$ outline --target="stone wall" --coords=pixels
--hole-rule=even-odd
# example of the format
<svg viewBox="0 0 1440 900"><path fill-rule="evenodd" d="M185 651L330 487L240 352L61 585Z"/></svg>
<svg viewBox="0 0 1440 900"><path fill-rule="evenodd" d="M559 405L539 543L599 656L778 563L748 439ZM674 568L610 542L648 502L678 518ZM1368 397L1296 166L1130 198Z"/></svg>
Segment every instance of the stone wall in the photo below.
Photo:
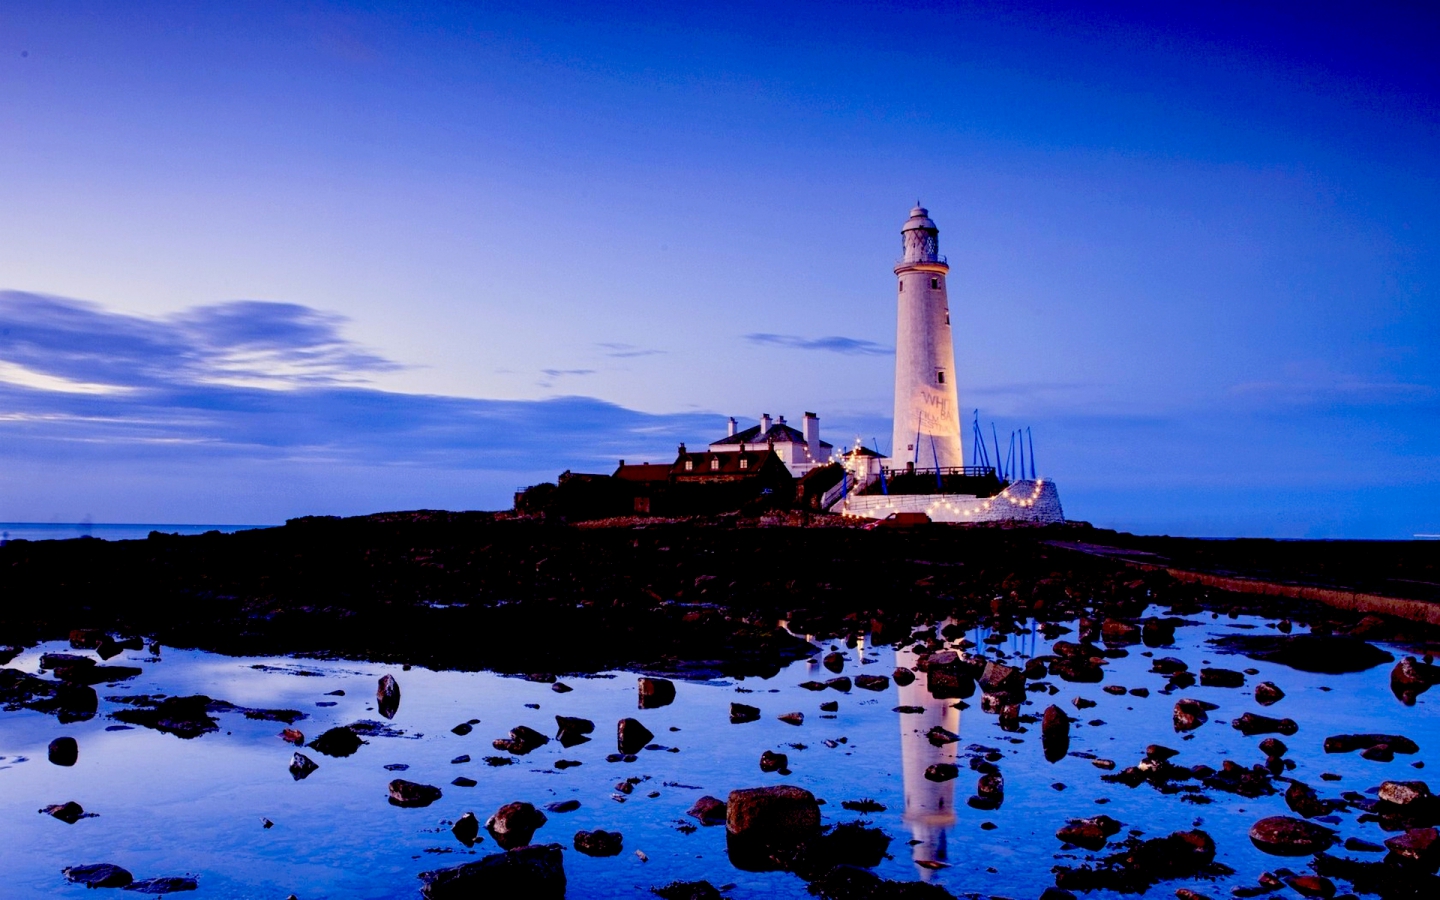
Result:
<svg viewBox="0 0 1440 900"><path fill-rule="evenodd" d="M1014 521L1042 524L1057 524L1065 521L1057 490L1053 480L1018 480L994 497L982 498L966 495L942 494L849 496L835 510L843 514L868 518L882 519L894 512L924 512L934 521L951 522L991 522Z"/></svg>

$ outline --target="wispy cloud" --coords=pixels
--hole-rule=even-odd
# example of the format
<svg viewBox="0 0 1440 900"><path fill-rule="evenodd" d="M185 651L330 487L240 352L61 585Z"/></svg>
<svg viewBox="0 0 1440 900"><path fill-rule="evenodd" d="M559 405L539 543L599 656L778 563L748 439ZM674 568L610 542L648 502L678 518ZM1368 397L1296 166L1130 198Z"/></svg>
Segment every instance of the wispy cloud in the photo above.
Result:
<svg viewBox="0 0 1440 900"><path fill-rule="evenodd" d="M657 349L643 348L626 343L612 342L604 342L596 345L606 351L606 356L614 358L634 358L657 355L663 355L666 351Z"/></svg>
<svg viewBox="0 0 1440 900"><path fill-rule="evenodd" d="M831 336L816 338L806 338L794 335L786 335L766 333L753 333L744 335L744 339L754 344L786 347L793 349L826 351L854 355L886 355L893 354L893 349L869 340L838 336Z"/></svg>
<svg viewBox="0 0 1440 900"><path fill-rule="evenodd" d="M373 374L398 369L400 365L358 346L340 333L344 318L296 304L255 301L235 301L198 307L162 319L115 313L85 301L21 292L0 292L0 380L64 391L66 384L85 385L89 393L209 384L251 385L276 388L363 383Z"/></svg>

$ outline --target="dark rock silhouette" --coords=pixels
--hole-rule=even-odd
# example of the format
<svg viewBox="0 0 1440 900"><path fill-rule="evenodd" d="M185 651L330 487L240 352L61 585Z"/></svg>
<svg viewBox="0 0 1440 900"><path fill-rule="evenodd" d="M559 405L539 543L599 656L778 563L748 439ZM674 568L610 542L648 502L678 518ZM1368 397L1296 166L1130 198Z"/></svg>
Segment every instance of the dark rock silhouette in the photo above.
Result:
<svg viewBox="0 0 1440 900"><path fill-rule="evenodd" d="M398 711L401 697L400 690L398 683L392 675L386 674L379 679L376 695L377 710L385 719L393 719Z"/></svg>
<svg viewBox="0 0 1440 900"><path fill-rule="evenodd" d="M427 900L469 900L476 897L498 897L519 900L564 900L566 893L566 878L563 867L563 852L559 844L521 846L511 851L488 855L477 861L454 867L422 873L418 876L422 882L421 895Z"/></svg>

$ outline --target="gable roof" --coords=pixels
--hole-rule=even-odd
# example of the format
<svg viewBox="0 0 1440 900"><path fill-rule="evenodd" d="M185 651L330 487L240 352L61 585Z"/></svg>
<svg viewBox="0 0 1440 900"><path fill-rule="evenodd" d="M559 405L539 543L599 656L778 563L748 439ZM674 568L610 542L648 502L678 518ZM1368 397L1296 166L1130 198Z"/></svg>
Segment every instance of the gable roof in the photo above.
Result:
<svg viewBox="0 0 1440 900"><path fill-rule="evenodd" d="M806 444L803 433L786 424L775 422L769 431L762 434L760 425L756 425L732 435L710 443L711 448L737 446L741 444L750 445L762 445L772 440L776 443L791 443ZM822 440L820 443L821 447L833 447L829 443Z"/></svg>
<svg viewBox="0 0 1440 900"><path fill-rule="evenodd" d="M634 482L657 481L664 481L668 479L672 467L671 464L655 464L644 463L640 464L628 464L619 466L613 474L614 478Z"/></svg>

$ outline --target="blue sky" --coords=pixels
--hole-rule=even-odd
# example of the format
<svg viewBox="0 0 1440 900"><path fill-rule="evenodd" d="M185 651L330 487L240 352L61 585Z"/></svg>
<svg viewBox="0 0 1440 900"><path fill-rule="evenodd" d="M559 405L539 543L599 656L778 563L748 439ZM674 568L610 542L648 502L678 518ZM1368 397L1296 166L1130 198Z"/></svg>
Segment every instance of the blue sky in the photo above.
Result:
<svg viewBox="0 0 1440 900"><path fill-rule="evenodd" d="M604 470L618 457L657 459L718 434L725 418L818 411L828 440L888 435L898 229L917 196L932 210L950 263L962 405L1008 428L1032 425L1041 470L1058 480L1068 515L1112 527L1174 534L1387 537L1440 531L1440 344L1436 15L1418 8L1347 5L962 4L682 5L379 4L16 4L0 7L0 479L0 520L271 522L293 515L417 507L498 508L514 489L566 468Z"/></svg>

